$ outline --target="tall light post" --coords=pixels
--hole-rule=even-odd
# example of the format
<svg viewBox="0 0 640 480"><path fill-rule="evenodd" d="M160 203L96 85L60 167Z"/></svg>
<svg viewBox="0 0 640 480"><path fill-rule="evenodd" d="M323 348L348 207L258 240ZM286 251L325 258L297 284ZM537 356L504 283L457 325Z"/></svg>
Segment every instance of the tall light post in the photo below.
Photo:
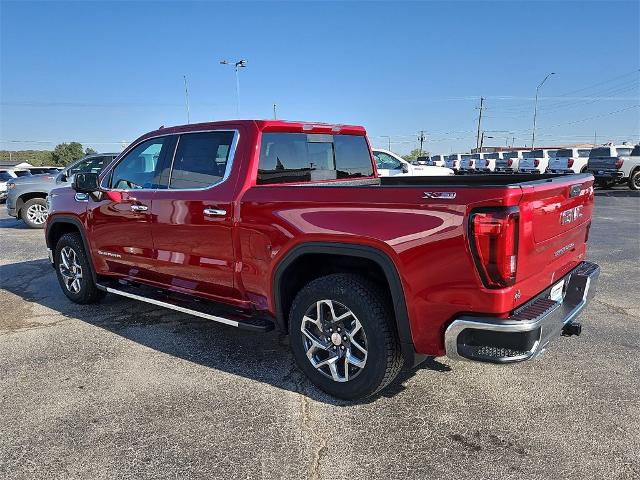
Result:
<svg viewBox="0 0 640 480"><path fill-rule="evenodd" d="M537 86L536 91L534 107L533 127L532 136L532 140L531 147L533 150L535 143L535 135L536 125L537 111L537 107L538 97L539 91L542 86L550 76L555 74L555 72L548 73L541 83Z"/></svg>
<svg viewBox="0 0 640 480"><path fill-rule="evenodd" d="M382 135L379 137L384 138L386 138L388 141L388 149L390 152L391 148L391 137L387 135Z"/></svg>
<svg viewBox="0 0 640 480"><path fill-rule="evenodd" d="M239 72L239 68L245 68L247 65L247 60L242 59L234 63L226 60L221 60L220 63L222 65L229 65L235 67L236 83L236 87L237 103L236 107L238 119L240 115L239 113L240 107L240 93Z"/></svg>

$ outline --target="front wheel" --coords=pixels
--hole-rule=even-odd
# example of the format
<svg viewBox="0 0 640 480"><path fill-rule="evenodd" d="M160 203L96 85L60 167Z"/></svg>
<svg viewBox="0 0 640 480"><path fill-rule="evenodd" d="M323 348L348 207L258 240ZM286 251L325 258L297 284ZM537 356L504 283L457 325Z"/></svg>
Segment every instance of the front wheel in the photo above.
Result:
<svg viewBox="0 0 640 480"><path fill-rule="evenodd" d="M62 236L56 245L54 257L54 263L59 283L65 295L74 302L80 304L86 304L95 303L102 299L106 295L104 291L98 289L94 281L90 263L85 251L80 233L69 233Z"/></svg>
<svg viewBox="0 0 640 480"><path fill-rule="evenodd" d="M353 400L371 396L384 388L396 378L402 366L402 358L390 306L382 290L367 278L350 274L332 274L312 281L299 292L293 302L289 316L290 344L297 365L316 386L333 396L344 399Z"/></svg>
<svg viewBox="0 0 640 480"><path fill-rule="evenodd" d="M640 190L640 169L636 169L631 175L629 178L628 183L630 189L633 190Z"/></svg>
<svg viewBox="0 0 640 480"><path fill-rule="evenodd" d="M24 203L21 212L21 217L28 227L35 229L43 229L48 215L46 198L33 198Z"/></svg>

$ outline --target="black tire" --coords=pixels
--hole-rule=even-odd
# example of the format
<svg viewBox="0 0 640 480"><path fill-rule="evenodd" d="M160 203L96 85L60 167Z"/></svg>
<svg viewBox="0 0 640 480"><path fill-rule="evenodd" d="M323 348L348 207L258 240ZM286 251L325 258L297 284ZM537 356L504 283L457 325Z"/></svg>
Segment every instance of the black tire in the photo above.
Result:
<svg viewBox="0 0 640 480"><path fill-rule="evenodd" d="M96 303L105 297L106 292L98 289L93 277L91 265L85 251L80 233L67 233L60 238L55 247L54 258L54 263L58 280L61 288L66 296L72 301L79 304L87 304ZM70 287L68 281L68 276L66 281L63 272L64 271L70 272L62 263L62 252L64 248L66 254L69 249L75 253L75 261L81 268L80 272L82 277L78 279L79 287L77 291Z"/></svg>
<svg viewBox="0 0 640 480"><path fill-rule="evenodd" d="M354 400L372 396L387 386L396 378L402 367L402 357L391 308L382 289L365 277L351 274L332 274L312 281L302 288L296 296L290 309L289 322L290 345L298 367L319 388L332 396L348 400ZM367 351L364 365L361 369L349 364L343 359L347 352L357 352L354 346L347 341L338 348L323 335L328 335L328 327L320 337L335 353L330 352L327 354L342 356L343 363L338 364L345 374L344 369L357 370L356 374L350 372L348 381L338 382L315 367L308 358L305 343L310 341L301 331L304 316L309 312L314 312L318 301L329 300L340 308L344 307L350 310L362 327L365 336L364 345ZM322 355L326 352L317 349ZM361 336L358 342L363 343Z"/></svg>
<svg viewBox="0 0 640 480"><path fill-rule="evenodd" d="M33 198L24 203L21 209L21 218L29 228L38 229L44 228L47 215L46 216L47 203L45 198ZM45 213L42 214L43 208Z"/></svg>
<svg viewBox="0 0 640 480"><path fill-rule="evenodd" d="M640 169L636 169L630 176L628 181L628 185L631 190L640 190Z"/></svg>

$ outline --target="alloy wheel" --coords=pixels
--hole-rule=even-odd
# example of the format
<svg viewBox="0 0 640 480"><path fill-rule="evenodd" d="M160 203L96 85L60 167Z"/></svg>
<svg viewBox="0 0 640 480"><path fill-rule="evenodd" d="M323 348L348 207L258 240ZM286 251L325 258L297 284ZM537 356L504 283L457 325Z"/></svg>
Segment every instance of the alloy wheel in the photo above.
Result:
<svg viewBox="0 0 640 480"><path fill-rule="evenodd" d="M367 341L365 333L360 322L352 311L344 305L336 301L330 300L319 300L308 308L303 318L301 325L302 339L307 358L314 367L325 376L337 382L346 382L358 376L365 367L367 358Z"/></svg>
<svg viewBox="0 0 640 480"><path fill-rule="evenodd" d="M69 246L64 246L60 252L60 257L59 270L63 280L63 282L68 291L75 294L79 293L81 289L81 281L83 277L83 272L82 267L78 262L78 256L75 250Z"/></svg>
<svg viewBox="0 0 640 480"><path fill-rule="evenodd" d="M28 207L26 214L30 221L37 225L42 225L46 221L48 213L46 207L40 204L36 203Z"/></svg>

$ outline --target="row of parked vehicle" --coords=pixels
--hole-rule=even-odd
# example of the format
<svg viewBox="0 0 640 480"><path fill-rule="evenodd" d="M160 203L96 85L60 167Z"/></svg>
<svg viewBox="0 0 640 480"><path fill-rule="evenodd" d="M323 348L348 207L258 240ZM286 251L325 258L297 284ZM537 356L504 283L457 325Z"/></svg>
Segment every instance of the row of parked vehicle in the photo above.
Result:
<svg viewBox="0 0 640 480"><path fill-rule="evenodd" d="M42 166L38 167L20 167L18 168L14 167L0 168L0 201L4 201L7 196L7 182L13 179L28 176L48 174L56 174L62 171L62 167L55 167Z"/></svg>
<svg viewBox="0 0 640 480"><path fill-rule="evenodd" d="M414 162L418 165L449 168L454 174L522 173L535 174L549 173L554 174L569 174L590 172L595 176L597 185L604 187L625 183L633 190L640 190L640 145L633 146L626 144L616 145L609 144L593 148L574 148L519 150L500 152L465 154L435 155L428 157L420 157Z"/></svg>

